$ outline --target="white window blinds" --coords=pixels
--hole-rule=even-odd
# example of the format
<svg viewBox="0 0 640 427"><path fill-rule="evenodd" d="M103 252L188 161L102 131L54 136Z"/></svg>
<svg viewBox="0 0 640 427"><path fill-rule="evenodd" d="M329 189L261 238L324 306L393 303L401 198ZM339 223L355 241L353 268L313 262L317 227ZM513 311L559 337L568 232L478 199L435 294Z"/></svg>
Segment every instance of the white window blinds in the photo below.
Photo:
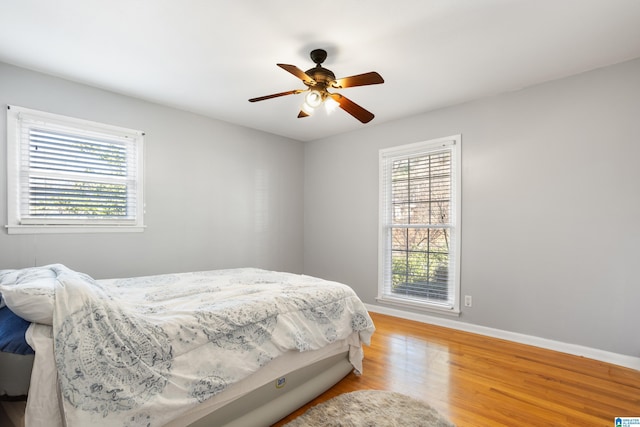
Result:
<svg viewBox="0 0 640 427"><path fill-rule="evenodd" d="M379 299L383 301L457 311L459 307L458 277L459 223L459 164L460 137L457 136L380 151L380 260Z"/></svg>
<svg viewBox="0 0 640 427"><path fill-rule="evenodd" d="M9 230L32 226L43 232L43 227L116 227L122 229L142 227L142 143L143 133L126 129L10 106L8 115L9 143L8 169L10 175L9 208Z"/></svg>

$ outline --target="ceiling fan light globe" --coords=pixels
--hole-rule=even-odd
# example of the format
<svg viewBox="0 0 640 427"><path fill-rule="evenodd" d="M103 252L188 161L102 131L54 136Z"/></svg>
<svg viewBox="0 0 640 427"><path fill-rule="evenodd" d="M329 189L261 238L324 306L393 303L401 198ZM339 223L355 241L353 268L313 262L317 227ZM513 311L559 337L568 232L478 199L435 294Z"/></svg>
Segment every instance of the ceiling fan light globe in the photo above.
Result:
<svg viewBox="0 0 640 427"><path fill-rule="evenodd" d="M331 113L335 111L339 106L339 103L332 98L328 96L324 103L325 109L327 113Z"/></svg>
<svg viewBox="0 0 640 427"><path fill-rule="evenodd" d="M315 90L311 90L305 97L305 102L309 107L314 108L318 107L322 102L323 100L322 95L319 91Z"/></svg>
<svg viewBox="0 0 640 427"><path fill-rule="evenodd" d="M301 109L306 115L312 115L315 110L315 108L310 106L307 102L303 102Z"/></svg>

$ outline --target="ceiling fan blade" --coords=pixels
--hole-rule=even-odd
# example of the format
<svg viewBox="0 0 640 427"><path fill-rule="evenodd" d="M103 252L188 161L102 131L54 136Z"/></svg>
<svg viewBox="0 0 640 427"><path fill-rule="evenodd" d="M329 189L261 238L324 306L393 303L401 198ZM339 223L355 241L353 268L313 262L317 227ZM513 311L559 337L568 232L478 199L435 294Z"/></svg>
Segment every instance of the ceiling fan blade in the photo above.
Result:
<svg viewBox="0 0 640 427"><path fill-rule="evenodd" d="M305 72L294 65L282 64L278 64L276 65L292 74L300 79L306 83L313 85L316 84L316 81L308 75Z"/></svg>
<svg viewBox="0 0 640 427"><path fill-rule="evenodd" d="M361 74L337 79L333 82L331 86L335 88L345 88L359 86L378 84L384 83L384 80L381 75L376 72L370 72Z"/></svg>
<svg viewBox="0 0 640 427"><path fill-rule="evenodd" d="M287 95L296 94L303 92L305 90L290 90L292 91L288 91L274 94L255 98L249 99L249 102L255 102L274 98Z"/></svg>
<svg viewBox="0 0 640 427"><path fill-rule="evenodd" d="M347 98L340 94L334 93L330 93L330 97L340 104L338 105L344 110L363 123L367 123L374 118L374 114L365 109Z"/></svg>

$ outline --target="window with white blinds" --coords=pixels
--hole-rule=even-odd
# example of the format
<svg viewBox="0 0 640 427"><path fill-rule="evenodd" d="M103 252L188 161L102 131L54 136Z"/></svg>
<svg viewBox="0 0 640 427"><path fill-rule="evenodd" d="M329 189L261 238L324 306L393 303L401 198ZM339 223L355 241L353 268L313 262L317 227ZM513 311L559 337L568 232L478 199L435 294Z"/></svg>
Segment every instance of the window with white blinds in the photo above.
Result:
<svg viewBox="0 0 640 427"><path fill-rule="evenodd" d="M460 170L461 136L450 137L381 150L379 158L380 166L380 198L379 289L378 298L381 302L440 310L457 314L459 310Z"/></svg>
<svg viewBox="0 0 640 427"><path fill-rule="evenodd" d="M8 106L8 207L9 233L54 232L135 231L143 230L143 132L12 106Z"/></svg>

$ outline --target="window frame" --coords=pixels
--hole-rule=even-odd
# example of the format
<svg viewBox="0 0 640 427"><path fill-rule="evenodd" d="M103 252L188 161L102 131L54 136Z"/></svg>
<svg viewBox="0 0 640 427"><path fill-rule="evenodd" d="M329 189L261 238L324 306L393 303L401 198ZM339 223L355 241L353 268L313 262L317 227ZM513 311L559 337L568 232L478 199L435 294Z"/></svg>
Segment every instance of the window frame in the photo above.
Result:
<svg viewBox="0 0 640 427"><path fill-rule="evenodd" d="M144 228L144 132L127 128L11 105L7 105L7 223L6 227L9 234L72 233L135 232L142 232ZM103 138L117 140L127 147L127 155L133 155L134 159L128 159L135 170L127 174L128 182L132 182L133 194L127 198L134 204L130 215L123 219L101 216L68 219L58 218L37 218L24 216L21 209L25 209L29 202L22 203L29 186L24 182L30 178L29 166L24 164L24 150L28 150L30 139L23 134L33 126L35 120L39 129L54 130L64 129L65 135L98 135ZM28 118L29 124L25 124L22 119ZM62 173L59 179L63 179Z"/></svg>
<svg viewBox="0 0 640 427"><path fill-rule="evenodd" d="M378 254L378 292L377 301L386 304L394 305L403 308L409 308L456 316L460 315L461 300L460 289L461 207L461 134L388 148L379 150L379 231ZM450 220L447 225L451 231L451 242L448 253L448 272L447 285L448 293L453 292L453 298L444 303L425 298L392 294L391 289L392 271L392 243L391 232L392 228L391 173L387 173L395 161L424 156L444 151L448 150L451 154L451 181L450 185L452 205L449 212ZM416 224L415 230L426 224Z"/></svg>

